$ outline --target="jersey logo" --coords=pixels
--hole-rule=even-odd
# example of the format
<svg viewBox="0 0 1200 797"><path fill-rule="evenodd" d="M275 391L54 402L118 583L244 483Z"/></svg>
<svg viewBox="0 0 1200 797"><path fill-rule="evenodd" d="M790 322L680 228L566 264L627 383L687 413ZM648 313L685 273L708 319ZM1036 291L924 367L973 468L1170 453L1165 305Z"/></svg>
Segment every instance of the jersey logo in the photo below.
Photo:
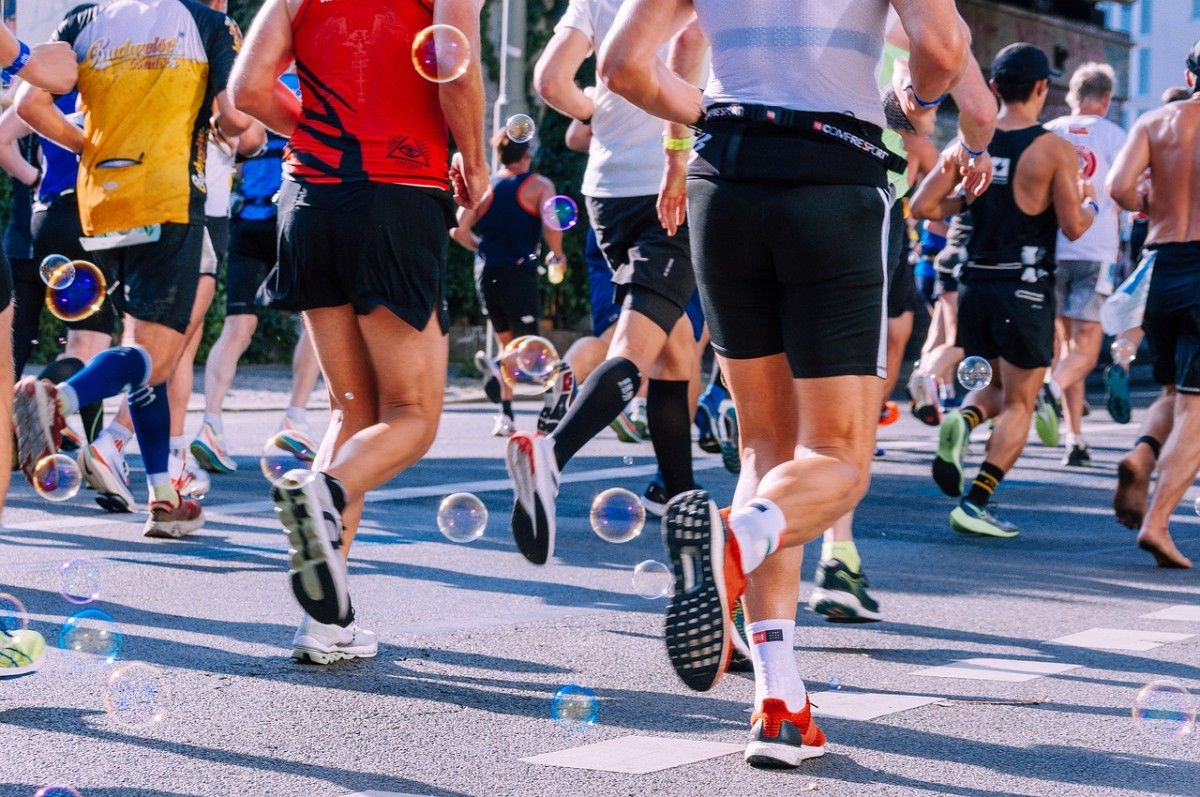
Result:
<svg viewBox="0 0 1200 797"><path fill-rule="evenodd" d="M1001 185L1008 184L1010 178L1011 160L1005 157L993 157L993 183Z"/></svg>
<svg viewBox="0 0 1200 797"><path fill-rule="evenodd" d="M387 157L397 161L412 169L421 169L430 165L428 145L424 142L405 135L392 139Z"/></svg>
<svg viewBox="0 0 1200 797"><path fill-rule="evenodd" d="M1097 170L1097 158L1094 152L1087 145L1075 144L1075 149L1078 157L1080 173L1082 177L1089 180L1093 178Z"/></svg>
<svg viewBox="0 0 1200 797"><path fill-rule="evenodd" d="M1088 127L1070 127L1067 132L1071 135L1086 136L1090 136L1090 131Z"/></svg>
<svg viewBox="0 0 1200 797"><path fill-rule="evenodd" d="M243 41L243 37L240 28L234 20L230 17L226 15L224 21L232 40L232 45L234 53L239 53L241 49Z"/></svg>

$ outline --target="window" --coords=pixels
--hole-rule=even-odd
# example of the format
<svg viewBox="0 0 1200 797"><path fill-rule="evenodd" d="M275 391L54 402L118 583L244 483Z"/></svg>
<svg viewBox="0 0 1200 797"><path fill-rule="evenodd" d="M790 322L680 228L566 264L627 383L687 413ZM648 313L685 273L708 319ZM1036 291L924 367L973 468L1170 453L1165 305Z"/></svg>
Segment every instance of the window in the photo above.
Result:
<svg viewBox="0 0 1200 797"><path fill-rule="evenodd" d="M1138 49L1138 94L1144 96L1150 94L1150 50L1144 47Z"/></svg>
<svg viewBox="0 0 1200 797"><path fill-rule="evenodd" d="M1140 31L1141 35L1149 35L1152 31L1152 0L1141 0Z"/></svg>
<svg viewBox="0 0 1200 797"><path fill-rule="evenodd" d="M1192 19L1200 19L1200 0L1193 0L1192 5Z"/></svg>
<svg viewBox="0 0 1200 797"><path fill-rule="evenodd" d="M1133 25L1133 10L1131 5L1121 5L1119 15L1120 13L1118 28L1125 33L1131 33Z"/></svg>

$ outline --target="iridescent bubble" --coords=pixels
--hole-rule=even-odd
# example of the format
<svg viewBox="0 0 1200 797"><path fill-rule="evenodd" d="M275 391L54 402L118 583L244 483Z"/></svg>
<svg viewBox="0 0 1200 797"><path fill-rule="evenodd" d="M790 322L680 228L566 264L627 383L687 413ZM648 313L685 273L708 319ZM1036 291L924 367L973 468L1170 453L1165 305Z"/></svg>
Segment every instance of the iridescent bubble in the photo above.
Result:
<svg viewBox="0 0 1200 797"><path fill-rule="evenodd" d="M352 401L356 398L353 392L344 392L344 398L348 401Z"/></svg>
<svg viewBox="0 0 1200 797"><path fill-rule="evenodd" d="M1143 731L1162 737L1186 737L1195 730L1197 717L1197 702L1183 685L1171 680L1159 679L1149 683L1137 693L1132 709L1132 716L1135 722Z"/></svg>
<svg viewBox="0 0 1200 797"><path fill-rule="evenodd" d="M1137 345L1125 338L1118 338L1113 341L1110 347L1111 358L1113 362L1126 367L1136 359Z"/></svg>
<svg viewBox="0 0 1200 797"><path fill-rule="evenodd" d="M87 609L73 615L64 623L59 636L59 647L66 651L85 654L99 657L111 663L119 656L124 637L112 616L100 609Z"/></svg>
<svg viewBox="0 0 1200 797"><path fill-rule="evenodd" d="M827 689L830 691L838 691L842 689L843 684L841 678L837 676L831 676L827 681Z"/></svg>
<svg viewBox="0 0 1200 797"><path fill-rule="evenodd" d="M627 466L631 466L635 464L635 459L631 456L623 456L622 459L623 464Z"/></svg>
<svg viewBox="0 0 1200 797"><path fill-rule="evenodd" d="M39 270L40 276L45 285L54 289L64 289L70 286L75 278L75 268L71 259L59 254L49 254L42 260Z"/></svg>
<svg viewBox="0 0 1200 797"><path fill-rule="evenodd" d="M610 488L597 495L591 505L589 517L592 528L598 536L608 542L617 543L625 543L637 537L641 532L645 523L645 509L635 494L623 488Z"/></svg>
<svg viewBox="0 0 1200 797"><path fill-rule="evenodd" d="M536 126L534 121L528 114L520 113L509 117L506 122L505 128L508 139L515 143L527 143L532 139L536 131Z"/></svg>
<svg viewBox="0 0 1200 797"><path fill-rule="evenodd" d="M8 593L0 593L0 631L9 633L26 629L29 621L27 609L23 603L16 597Z"/></svg>
<svg viewBox="0 0 1200 797"><path fill-rule="evenodd" d="M636 565L633 572L632 581L635 594L647 599L656 599L671 596L674 592L675 580L667 565L655 560L646 560Z"/></svg>
<svg viewBox="0 0 1200 797"><path fill-rule="evenodd" d="M459 30L451 25L435 24L420 31L414 38L412 48L412 62L418 73L425 79L435 83L446 83L461 77L469 68L471 60L471 48L467 37Z"/></svg>
<svg viewBox="0 0 1200 797"><path fill-rule="evenodd" d="M972 356L964 359L959 365L957 371L957 377L960 384L968 391L981 390L991 384L993 372L991 364L984 357Z"/></svg>
<svg viewBox="0 0 1200 797"><path fill-rule="evenodd" d="M67 322L80 321L92 315L102 307L107 295L107 286L103 274L97 266L87 261L77 260L72 262L74 276L70 284L60 288L51 287L47 292L45 303L50 313L60 320Z"/></svg>
<svg viewBox="0 0 1200 797"><path fill-rule="evenodd" d="M79 791L71 787L63 785L48 785L40 788L35 792L34 797L84 797Z"/></svg>
<svg viewBox="0 0 1200 797"><path fill-rule="evenodd" d="M166 717L172 700L172 692L166 678L157 668L141 662L129 662L114 667L107 676L102 696L105 709L109 716L122 724L130 726L146 726L159 723Z"/></svg>
<svg viewBox="0 0 1200 797"><path fill-rule="evenodd" d="M78 493L82 483L82 476L78 465L75 460L65 454L53 454L38 461L34 468L32 481L35 491L44 499L54 502L62 502L71 499Z"/></svg>
<svg viewBox="0 0 1200 797"><path fill-rule="evenodd" d="M598 717L600 706L594 692L587 687L571 684L558 689L551 700L550 713L553 720L568 730L583 730L595 724Z"/></svg>
<svg viewBox="0 0 1200 797"><path fill-rule="evenodd" d="M557 195L545 201L541 209L541 216L546 226L554 230L563 231L571 229L578 222L578 209L576 203L569 196Z"/></svg>
<svg viewBox="0 0 1200 797"><path fill-rule="evenodd" d="M543 337L527 335L516 338L509 343L499 357L497 364L503 381L517 392L539 394L552 387L558 375L560 362L557 352L552 343Z"/></svg>
<svg viewBox="0 0 1200 797"><path fill-rule="evenodd" d="M60 584L60 595L69 602L79 605L87 604L99 599L101 595L100 576L100 565L96 561L88 559L73 559L62 564L59 568Z"/></svg>
<svg viewBox="0 0 1200 797"><path fill-rule="evenodd" d="M468 543L478 539L484 534L488 519L488 511L483 502L473 494L460 492L449 495L442 500L438 508L437 523L439 530L447 539L457 543Z"/></svg>
<svg viewBox="0 0 1200 797"><path fill-rule="evenodd" d="M296 470L310 470L315 459L317 448L316 444L302 432L294 430L279 431L265 443L260 460L260 469L266 479L272 484L276 484L284 475Z"/></svg>

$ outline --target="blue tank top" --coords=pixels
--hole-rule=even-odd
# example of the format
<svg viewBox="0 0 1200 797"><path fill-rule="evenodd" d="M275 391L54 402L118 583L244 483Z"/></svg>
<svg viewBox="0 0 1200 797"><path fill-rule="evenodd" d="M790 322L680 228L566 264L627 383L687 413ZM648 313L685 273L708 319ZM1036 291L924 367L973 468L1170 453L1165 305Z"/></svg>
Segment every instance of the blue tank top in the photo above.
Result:
<svg viewBox="0 0 1200 797"><path fill-rule="evenodd" d="M47 138L40 137L41 149L44 167L42 180L38 193L38 199L42 202L48 202L67 190L75 188L79 169L79 155L61 147ZM53 103L65 114L69 115L75 112L78 90L73 90L67 94L58 96Z"/></svg>
<svg viewBox="0 0 1200 797"><path fill-rule="evenodd" d="M243 162L240 189L241 201L235 214L236 218L246 221L263 221L276 219L276 207L274 199L282 184L283 155L287 140L268 131L266 147L262 153Z"/></svg>
<svg viewBox="0 0 1200 797"><path fill-rule="evenodd" d="M481 238L479 252L485 262L492 265L513 265L534 254L541 236L542 223L539 217L526 211L519 203L518 194L521 187L534 173L529 172L519 175L493 180L493 197L487 212L475 223Z"/></svg>

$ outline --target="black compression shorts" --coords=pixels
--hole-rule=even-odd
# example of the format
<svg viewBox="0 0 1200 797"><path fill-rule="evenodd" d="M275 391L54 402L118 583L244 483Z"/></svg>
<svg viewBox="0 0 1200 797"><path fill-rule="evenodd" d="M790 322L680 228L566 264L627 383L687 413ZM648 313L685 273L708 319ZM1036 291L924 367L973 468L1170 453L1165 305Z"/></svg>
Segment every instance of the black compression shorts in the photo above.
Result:
<svg viewBox="0 0 1200 797"><path fill-rule="evenodd" d="M538 321L540 314L540 301L537 264L534 258L520 264L485 264L480 272L477 287L481 302L497 333L512 332L514 336L538 335Z"/></svg>
<svg viewBox="0 0 1200 797"><path fill-rule="evenodd" d="M964 349L965 356L980 356L990 360L999 358L1019 368L1032 369L1050 366L1052 360L1056 303L1054 280L1051 275L1031 283L1015 280L974 280L959 283L958 303L957 345Z"/></svg>
<svg viewBox="0 0 1200 797"><path fill-rule="evenodd" d="M235 220L231 226L231 233L226 284L226 316L254 314L259 305L257 299L259 288L276 262L276 225L274 220L251 221Z"/></svg>
<svg viewBox="0 0 1200 797"><path fill-rule="evenodd" d="M1144 314L1143 326L1153 359L1153 372L1156 382L1163 385L1174 385L1180 393L1200 394L1200 242L1151 245L1146 248L1146 256L1155 258Z"/></svg>

